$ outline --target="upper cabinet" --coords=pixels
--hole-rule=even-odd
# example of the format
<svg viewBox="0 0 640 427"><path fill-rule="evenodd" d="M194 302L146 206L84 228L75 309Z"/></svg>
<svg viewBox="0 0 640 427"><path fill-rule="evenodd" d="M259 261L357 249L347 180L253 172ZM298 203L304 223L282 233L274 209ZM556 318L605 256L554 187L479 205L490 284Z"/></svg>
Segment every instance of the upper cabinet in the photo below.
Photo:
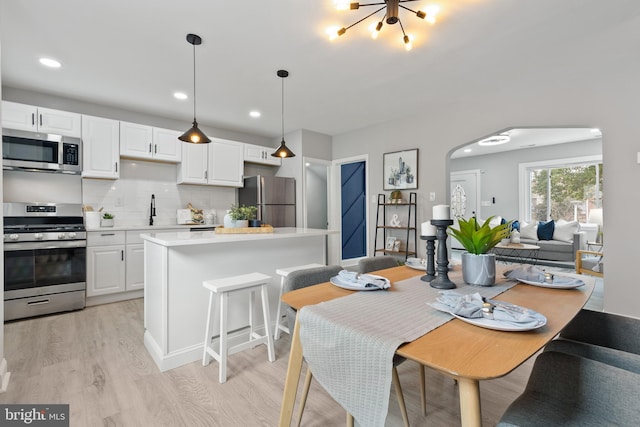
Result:
<svg viewBox="0 0 640 427"><path fill-rule="evenodd" d="M76 113L50 109L6 101L2 101L2 127L6 128L55 134L60 135L76 137L81 137L81 115Z"/></svg>
<svg viewBox="0 0 640 427"><path fill-rule="evenodd" d="M102 118L82 115L83 164L82 178L90 178L119 179L119 121Z"/></svg>
<svg viewBox="0 0 640 427"><path fill-rule="evenodd" d="M281 166L281 158L271 156L272 149L262 146L250 144L244 144L244 161L247 162L268 165L277 166Z"/></svg>
<svg viewBox="0 0 640 427"><path fill-rule="evenodd" d="M147 160L152 160L179 163L182 158L182 153L181 148L182 142L178 140L181 132L121 121L120 124L120 155L124 157Z"/></svg>
<svg viewBox="0 0 640 427"><path fill-rule="evenodd" d="M178 167L178 183L198 184L235 187L243 187L244 151L245 144L233 141L213 138L210 144L197 144L183 143L182 150L182 162Z"/></svg>

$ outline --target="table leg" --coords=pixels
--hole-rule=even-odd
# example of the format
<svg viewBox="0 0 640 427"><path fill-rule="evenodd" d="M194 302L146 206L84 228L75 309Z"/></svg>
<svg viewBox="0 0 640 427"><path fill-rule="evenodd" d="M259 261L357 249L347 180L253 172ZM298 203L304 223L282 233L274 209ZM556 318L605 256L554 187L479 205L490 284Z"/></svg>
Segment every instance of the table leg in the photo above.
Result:
<svg viewBox="0 0 640 427"><path fill-rule="evenodd" d="M481 427L482 425L481 409L480 404L480 394L479 381L477 380L466 378L457 378L459 386L460 409L461 413L461 427Z"/></svg>
<svg viewBox="0 0 640 427"><path fill-rule="evenodd" d="M283 396L281 407L279 425L281 427L289 427L291 423L302 365L303 359L303 354L299 336L299 325L297 317L291 339L291 346L287 372L285 380Z"/></svg>

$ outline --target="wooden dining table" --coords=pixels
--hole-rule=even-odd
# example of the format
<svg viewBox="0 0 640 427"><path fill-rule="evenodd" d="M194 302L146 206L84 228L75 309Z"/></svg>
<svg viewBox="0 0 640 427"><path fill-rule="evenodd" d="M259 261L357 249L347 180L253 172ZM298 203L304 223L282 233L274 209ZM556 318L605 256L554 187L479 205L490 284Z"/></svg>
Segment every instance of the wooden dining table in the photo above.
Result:
<svg viewBox="0 0 640 427"><path fill-rule="evenodd" d="M587 302L594 288L594 278L580 276L586 285L572 289L555 289L533 286L520 283L493 299L508 302L532 309L547 316L546 326L531 331L517 332L507 332L488 329L476 326L455 318L409 343L403 344L397 349L396 354L448 375L458 381L461 421L462 427L478 427L482 425L481 410L480 381L498 378L507 375L539 351L567 325ZM299 335L299 327L297 320L291 337L291 346L280 414L279 427L290 427L303 360L303 353ZM316 304L349 295L355 291L345 290L327 282L285 293L281 300L298 310L305 306ZM405 266L401 266L374 272L389 279L392 284L404 280L425 273ZM448 274L454 282L463 283L459 270ZM497 266L497 274L501 274L505 267Z"/></svg>

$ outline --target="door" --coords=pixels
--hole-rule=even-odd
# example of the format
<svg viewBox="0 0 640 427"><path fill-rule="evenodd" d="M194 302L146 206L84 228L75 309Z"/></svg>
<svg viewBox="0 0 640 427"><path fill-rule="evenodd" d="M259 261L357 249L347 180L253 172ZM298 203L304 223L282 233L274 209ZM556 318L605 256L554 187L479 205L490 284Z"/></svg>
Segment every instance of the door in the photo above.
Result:
<svg viewBox="0 0 640 427"><path fill-rule="evenodd" d="M119 121L82 115L83 162L83 167L82 176L90 178L110 178L115 179L119 178L119 172L118 168L119 158Z"/></svg>
<svg viewBox="0 0 640 427"><path fill-rule="evenodd" d="M315 159L306 157L302 160L305 166L303 178L303 227L307 228L324 229L328 229L329 215L328 211L329 199L329 170L331 162L325 160Z"/></svg>
<svg viewBox="0 0 640 427"><path fill-rule="evenodd" d="M231 141L218 139L214 139L209 145L209 156L208 183L214 185L237 187L243 187L244 155L244 148L242 143Z"/></svg>
<svg viewBox="0 0 640 427"><path fill-rule="evenodd" d="M295 179L293 178L261 176L261 186L260 203L265 204L289 204L291 205L296 203L295 196Z"/></svg>
<svg viewBox="0 0 640 427"><path fill-rule="evenodd" d="M341 185L341 228L342 250L342 260L366 257L366 237L367 233L366 220L367 211L366 206L366 162L362 161L341 165L341 177L340 181Z"/></svg>
<svg viewBox="0 0 640 427"><path fill-rule="evenodd" d="M295 205L261 205L260 219L263 223L271 225L274 227L296 227L296 212Z"/></svg>
<svg viewBox="0 0 640 427"><path fill-rule="evenodd" d="M480 207L480 170L470 170L468 171L451 172L450 177L450 195L451 219L461 218L468 219L474 215L481 217ZM455 239L451 239L451 248L456 249L463 249L462 245ZM453 225L457 226L457 222Z"/></svg>
<svg viewBox="0 0 640 427"><path fill-rule="evenodd" d="M157 160L162 160L170 162L180 162L182 158L182 142L178 138L181 134L181 132L167 129L157 128L153 128L152 132L154 148L153 157Z"/></svg>

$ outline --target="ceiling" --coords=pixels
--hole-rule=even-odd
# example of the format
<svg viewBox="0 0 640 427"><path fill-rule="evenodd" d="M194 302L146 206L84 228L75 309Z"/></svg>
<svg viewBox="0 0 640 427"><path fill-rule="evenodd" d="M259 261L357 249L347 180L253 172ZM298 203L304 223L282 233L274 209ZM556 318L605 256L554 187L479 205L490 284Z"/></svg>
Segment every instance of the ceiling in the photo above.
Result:
<svg viewBox="0 0 640 427"><path fill-rule="evenodd" d="M556 128L514 128L502 131L490 136L501 135L507 135L511 139L507 142L499 145L482 146L479 142L487 138L482 138L478 141L475 141L460 148L451 154L452 159L493 154L500 152L539 147L550 145L593 140L602 140L602 134L600 130L596 128L581 128L560 127Z"/></svg>
<svg viewBox="0 0 640 427"><path fill-rule="evenodd" d="M640 5L636 0L560 0L441 0L440 20L433 27L403 9L399 14L406 31L415 35L413 51L404 51L399 25L385 25L377 41L366 35L369 21L359 24L331 43L324 31L331 24L349 25L367 14L371 8L337 12L331 0L281 0L205 1L113 0L97 2L82 0L0 0L0 40L2 44L2 85L181 120L188 129L193 115L192 99L180 102L172 97L173 91L182 90L191 96L193 81L193 49L185 40L187 32L199 34L204 42L196 48L197 74L197 113L199 124L274 138L281 134L281 82L275 72L282 67L291 73L285 81L285 133L299 128L334 135L438 108L449 108L467 97L486 97L528 78L571 78L581 67L600 65L591 55L598 44L601 54L614 54L599 43L617 30L637 23ZM40 56L55 57L64 65L55 71L38 65ZM253 120L248 114L253 108L262 112L262 117ZM413 10L433 2L428 0L409 4Z"/></svg>

